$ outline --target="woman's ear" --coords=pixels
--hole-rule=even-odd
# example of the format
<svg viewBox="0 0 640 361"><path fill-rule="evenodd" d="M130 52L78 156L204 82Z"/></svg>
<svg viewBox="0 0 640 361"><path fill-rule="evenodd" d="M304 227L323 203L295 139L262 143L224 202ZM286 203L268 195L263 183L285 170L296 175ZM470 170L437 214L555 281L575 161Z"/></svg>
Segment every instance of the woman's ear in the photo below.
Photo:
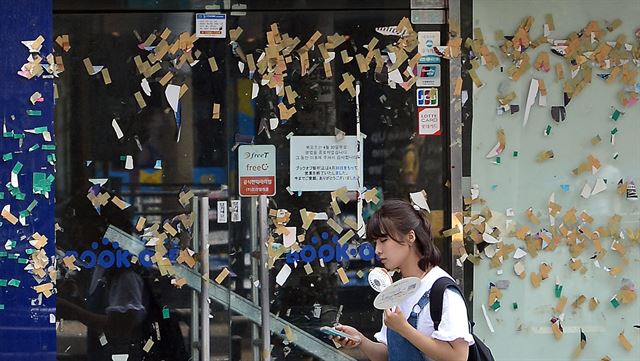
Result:
<svg viewBox="0 0 640 361"><path fill-rule="evenodd" d="M407 235L407 241L411 244L412 244L416 241L416 237L415 232L414 230L410 230L410 231Z"/></svg>

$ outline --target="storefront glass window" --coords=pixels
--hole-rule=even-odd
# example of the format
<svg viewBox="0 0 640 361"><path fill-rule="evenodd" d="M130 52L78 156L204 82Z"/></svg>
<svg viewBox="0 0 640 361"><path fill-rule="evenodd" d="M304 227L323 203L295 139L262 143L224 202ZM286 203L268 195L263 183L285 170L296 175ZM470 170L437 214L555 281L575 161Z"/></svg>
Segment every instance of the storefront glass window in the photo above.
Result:
<svg viewBox="0 0 640 361"><path fill-rule="evenodd" d="M636 295L640 272L638 261L638 234L640 222L635 184L640 181L640 157L637 96L638 20L640 9L636 1L597 2L593 1L535 2L474 0L474 35L478 65L474 75L483 86L473 90L472 193L480 192L473 203L466 235L481 247L479 258L474 257L474 311L477 334L483 335L498 360L517 359L555 360L573 358L631 360L637 357L628 345L637 345L640 340L635 320L640 316ZM515 47L504 46L512 38Z"/></svg>
<svg viewBox="0 0 640 361"><path fill-rule="evenodd" d="M201 226L192 206L193 196L208 200L209 271L204 274L211 281L210 344L212 357L248 360L261 354L259 335L255 326L258 301L260 245L268 241L272 253L284 246L277 211L291 213L287 225L308 253L270 255L270 313L299 332L285 327L272 334L273 358L308 359L325 352L340 354L318 328L338 321L356 326L371 338L381 325L381 312L373 308L375 293L367 284L367 272L377 264L370 244L355 234L344 249L335 244L358 220L355 188L340 194L339 212L331 205L333 189L318 190L304 184L302 192L290 189L293 155L322 156L337 150L320 146L309 150L310 137L325 136L339 148L357 133L355 97L342 85L345 73L353 75L352 86L360 85L360 131L367 137L362 141L363 185L374 199L407 198L410 192L426 191L435 235L448 227L447 110L441 110L441 134L421 137L418 126L415 88L391 82L388 68L393 62L385 50L381 73L375 71L373 57L368 71L360 70L368 45L381 50L399 42L399 36L379 28L396 26L411 14L407 9L319 11L247 11L245 16L227 16L227 39L194 39L196 7L178 12L104 12L94 9L87 15L62 6L54 17L55 35L69 34L71 50L59 50L66 69L57 82L56 128L58 141L57 218L61 229L57 236L60 264L58 319L65 320L57 335L60 359L109 359L112 354L146 355L145 347L171 359L197 357L190 341L196 332L193 285L201 281L196 272L201 251L194 248L194 229ZM239 197L241 146L273 144L276 152L276 195L269 198L271 240L259 240L260 215L256 198ZM283 37L302 41L282 64L287 70L281 87L272 85L260 59L276 30ZM107 251L117 256L119 248L137 255L129 268L99 257ZM446 67L443 63L439 103L447 105ZM302 209L320 214L304 232ZM337 43L327 67L322 52L331 40ZM375 201L363 201L364 222L379 204ZM405 72L417 49L411 46L398 73ZM297 49L315 37L305 61ZM330 246L334 254L320 262L319 247ZM321 341L315 349L304 343L303 335ZM278 276L285 267L293 270L283 283ZM342 231L322 218L323 212L336 221ZM161 60L154 57L163 46L169 47ZM439 235L437 241L446 256L448 248ZM307 182L322 186L323 179L302 179ZM352 169L339 168L339 173L358 174ZM117 237L103 243L104 233ZM445 32L435 25L422 29ZM303 148L294 148L292 135ZM98 258L93 268L90 253ZM162 341L151 335L161 331ZM351 357L362 358L357 352L350 352Z"/></svg>

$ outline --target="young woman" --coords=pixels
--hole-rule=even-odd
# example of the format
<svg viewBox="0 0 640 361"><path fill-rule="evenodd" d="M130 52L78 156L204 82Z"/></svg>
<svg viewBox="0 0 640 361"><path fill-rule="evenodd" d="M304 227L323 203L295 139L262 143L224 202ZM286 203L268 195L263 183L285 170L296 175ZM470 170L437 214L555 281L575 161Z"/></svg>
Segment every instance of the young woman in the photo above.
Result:
<svg viewBox="0 0 640 361"><path fill-rule="evenodd" d="M376 211L367 224L367 237L375 242L376 253L387 270L399 269L403 277L417 277L422 279L418 291L397 307L384 311L382 328L375 336L376 341L370 340L355 328L338 324L337 329L362 340L358 342L339 337L335 338L344 348L359 348L371 361L422 361L426 360L445 361L467 360L469 347L474 342L469 330L466 306L462 296L449 288L444 292L441 323L435 332L429 309L428 294L433 284L439 277L452 277L437 265L440 263L440 254L431 237L430 224L421 211L415 209L410 203L400 200L388 200ZM412 310L418 314L412 316Z"/></svg>

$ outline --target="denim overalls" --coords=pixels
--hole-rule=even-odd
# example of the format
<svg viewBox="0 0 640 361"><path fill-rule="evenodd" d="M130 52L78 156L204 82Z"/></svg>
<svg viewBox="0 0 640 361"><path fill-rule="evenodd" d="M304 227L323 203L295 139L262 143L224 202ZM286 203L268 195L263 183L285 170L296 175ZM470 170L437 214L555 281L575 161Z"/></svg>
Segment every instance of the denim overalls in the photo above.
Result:
<svg viewBox="0 0 640 361"><path fill-rule="evenodd" d="M401 335L387 327L387 339L388 361L429 361L429 359L417 348ZM419 300L417 304L412 308L412 312L407 320L412 327L417 328L417 324L418 316L425 307L429 301L429 295L430 291L427 291Z"/></svg>

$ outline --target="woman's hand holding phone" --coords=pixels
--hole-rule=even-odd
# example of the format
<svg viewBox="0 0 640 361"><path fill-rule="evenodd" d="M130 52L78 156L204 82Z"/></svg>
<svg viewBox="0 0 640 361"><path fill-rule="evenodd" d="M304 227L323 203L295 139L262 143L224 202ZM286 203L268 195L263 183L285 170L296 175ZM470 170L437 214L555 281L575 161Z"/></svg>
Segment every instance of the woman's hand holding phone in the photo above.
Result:
<svg viewBox="0 0 640 361"><path fill-rule="evenodd" d="M343 337L335 336L331 338L338 343L343 347L349 349L354 348L359 346L364 338L363 334L353 327L344 325L336 325L335 329L351 336L353 339Z"/></svg>

